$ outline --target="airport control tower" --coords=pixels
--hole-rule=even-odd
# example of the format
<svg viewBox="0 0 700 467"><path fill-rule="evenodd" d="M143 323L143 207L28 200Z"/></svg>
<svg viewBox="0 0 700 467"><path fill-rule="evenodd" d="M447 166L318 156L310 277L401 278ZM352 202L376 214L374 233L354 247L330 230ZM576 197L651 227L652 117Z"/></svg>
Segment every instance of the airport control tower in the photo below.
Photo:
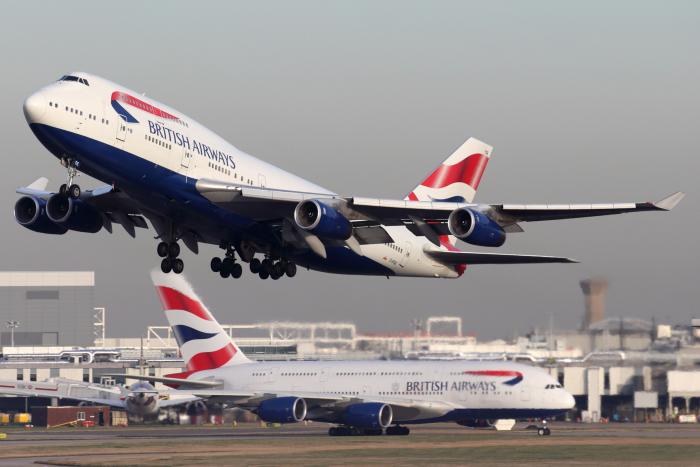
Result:
<svg viewBox="0 0 700 467"><path fill-rule="evenodd" d="M582 330L588 330L592 324L602 321L605 317L605 303L608 286L608 281L603 278L592 278L579 282L584 294L585 302L585 313L582 325Z"/></svg>

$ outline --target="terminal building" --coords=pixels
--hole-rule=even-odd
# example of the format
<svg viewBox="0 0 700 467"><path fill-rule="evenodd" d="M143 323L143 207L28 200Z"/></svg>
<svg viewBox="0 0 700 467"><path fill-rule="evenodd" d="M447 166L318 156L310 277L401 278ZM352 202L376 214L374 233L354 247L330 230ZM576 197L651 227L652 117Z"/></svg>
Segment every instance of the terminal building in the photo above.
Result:
<svg viewBox="0 0 700 467"><path fill-rule="evenodd" d="M91 271L30 271L26 272L12 271L0 272L0 346L17 346L41 346L46 347L69 346L86 346L93 345L95 337L93 332L94 298L95 274Z"/></svg>

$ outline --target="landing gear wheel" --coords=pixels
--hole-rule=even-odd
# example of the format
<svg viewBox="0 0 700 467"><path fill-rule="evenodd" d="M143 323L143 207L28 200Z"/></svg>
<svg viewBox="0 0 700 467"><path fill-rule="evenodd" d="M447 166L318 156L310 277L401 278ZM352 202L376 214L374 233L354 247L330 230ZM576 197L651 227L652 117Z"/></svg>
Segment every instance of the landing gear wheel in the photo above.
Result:
<svg viewBox="0 0 700 467"><path fill-rule="evenodd" d="M210 263L211 270L214 272L220 272L221 270L222 264L222 260L218 257L213 257Z"/></svg>
<svg viewBox="0 0 700 467"><path fill-rule="evenodd" d="M285 270L282 263L278 262L274 264L273 269L274 275L278 278L282 277L284 275L285 271Z"/></svg>
<svg viewBox="0 0 700 467"><path fill-rule="evenodd" d="M258 274L260 278L261 279L265 280L266 279L271 276L270 275L269 272L268 273L265 269L261 269Z"/></svg>
<svg viewBox="0 0 700 467"><path fill-rule="evenodd" d="M61 184L59 188L59 194L64 195L66 195L68 191L68 185L66 184Z"/></svg>
<svg viewBox="0 0 700 467"><path fill-rule="evenodd" d="M409 428L401 426L389 426L391 427L386 428L385 434L391 436L404 436L409 434L410 432Z"/></svg>
<svg viewBox="0 0 700 467"><path fill-rule="evenodd" d="M550 428L546 427L545 429L544 427L544 434L545 436L549 436L551 433L551 432Z"/></svg>
<svg viewBox="0 0 700 467"><path fill-rule="evenodd" d="M537 429L537 432L538 436L545 436L546 434L546 428L541 427Z"/></svg>
<svg viewBox="0 0 700 467"><path fill-rule="evenodd" d="M230 276L230 272L222 267L219 272L220 276L223 278L227 278Z"/></svg>
<svg viewBox="0 0 700 467"><path fill-rule="evenodd" d="M229 257L227 257L222 260L221 271L225 271L229 274L231 273L235 264L234 260Z"/></svg>
<svg viewBox="0 0 700 467"><path fill-rule="evenodd" d="M177 258L173 260L172 261L172 269L175 274L180 274L183 272L184 268L184 263L182 259Z"/></svg>
<svg viewBox="0 0 700 467"><path fill-rule="evenodd" d="M261 261L256 258L251 259L251 260L249 265L251 273L256 274L260 272L262 266L261 265Z"/></svg>
<svg viewBox="0 0 700 467"><path fill-rule="evenodd" d="M168 245L168 255L172 258L176 258L179 256L180 252L180 247L178 243L177 242L173 242Z"/></svg>
<svg viewBox="0 0 700 467"><path fill-rule="evenodd" d="M237 279L241 277L242 273L242 267L240 264L236 263L232 266L231 272L231 276L235 279Z"/></svg>
<svg viewBox="0 0 700 467"><path fill-rule="evenodd" d="M157 246L157 253L159 257L164 258L168 256L168 244L164 242L160 242Z"/></svg>
<svg viewBox="0 0 700 467"><path fill-rule="evenodd" d="M170 258L164 258L161 262L161 271L166 274L171 272L173 268Z"/></svg>
<svg viewBox="0 0 700 467"><path fill-rule="evenodd" d="M292 262L288 262L286 265L285 270L286 275L291 278L295 276L297 271L297 269L296 264Z"/></svg>
<svg viewBox="0 0 700 467"><path fill-rule="evenodd" d="M266 272L269 275L271 275L273 268L273 262L269 259L265 258L261 263L261 270Z"/></svg>
<svg viewBox="0 0 700 467"><path fill-rule="evenodd" d="M81 193L81 188L76 184L72 184L68 189L69 196L74 199L78 199L80 197Z"/></svg>

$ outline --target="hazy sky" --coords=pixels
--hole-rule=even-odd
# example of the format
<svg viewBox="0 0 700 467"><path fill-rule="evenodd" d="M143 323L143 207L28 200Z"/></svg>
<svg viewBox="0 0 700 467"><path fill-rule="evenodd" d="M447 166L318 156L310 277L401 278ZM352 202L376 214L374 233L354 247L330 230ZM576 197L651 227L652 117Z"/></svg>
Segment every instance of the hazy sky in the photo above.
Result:
<svg viewBox="0 0 700 467"><path fill-rule="evenodd" d="M591 202L656 200L678 189L689 194L676 211L524 225L526 233L511 235L501 251L572 256L583 262L578 265L473 266L460 280L349 277L302 271L293 280L263 281L247 273L242 280L224 280L209 270L209 259L221 250L205 246L198 256L185 252L186 273L222 322L250 322L273 319L353 321L367 331L407 329L412 318L433 315L461 315L466 329L482 337L507 337L547 323L552 312L556 328L577 326L584 306L577 281L595 274L611 279L608 313L683 322L700 315L698 198L700 107L700 5L696 2L496 2L220 2L22 2L4 2L0 26L1 75L0 114L3 148L0 199L6 218L0 225L2 269L95 269L97 304L108 307L108 335L140 335L148 324L166 324L147 274L158 263L152 232L139 231L135 241L122 231L47 237L24 229L13 221L14 188L45 174L55 189L65 176L57 161L33 138L20 109L25 96L69 71L81 70L98 74L163 101L205 124L241 149L343 194L400 198L469 136L479 137L496 148L476 198L484 202ZM99 184L83 175L79 181L85 189Z"/></svg>

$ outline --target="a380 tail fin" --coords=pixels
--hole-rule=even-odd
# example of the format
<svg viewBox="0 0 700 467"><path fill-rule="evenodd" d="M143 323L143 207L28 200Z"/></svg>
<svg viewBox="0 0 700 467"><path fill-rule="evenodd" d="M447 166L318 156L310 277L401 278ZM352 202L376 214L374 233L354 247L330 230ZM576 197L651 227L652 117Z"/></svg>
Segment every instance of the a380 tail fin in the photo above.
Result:
<svg viewBox="0 0 700 467"><path fill-rule="evenodd" d="M408 200L421 201L444 201L472 203L484 171L492 153L493 147L473 138L469 138L420 184L404 198Z"/></svg>
<svg viewBox="0 0 700 467"><path fill-rule="evenodd" d="M153 282L165 312L166 317L180 348L188 373L212 369L249 362L249 360L240 350L209 311L183 276L174 274L164 274L158 270L154 270L151 274Z"/></svg>

